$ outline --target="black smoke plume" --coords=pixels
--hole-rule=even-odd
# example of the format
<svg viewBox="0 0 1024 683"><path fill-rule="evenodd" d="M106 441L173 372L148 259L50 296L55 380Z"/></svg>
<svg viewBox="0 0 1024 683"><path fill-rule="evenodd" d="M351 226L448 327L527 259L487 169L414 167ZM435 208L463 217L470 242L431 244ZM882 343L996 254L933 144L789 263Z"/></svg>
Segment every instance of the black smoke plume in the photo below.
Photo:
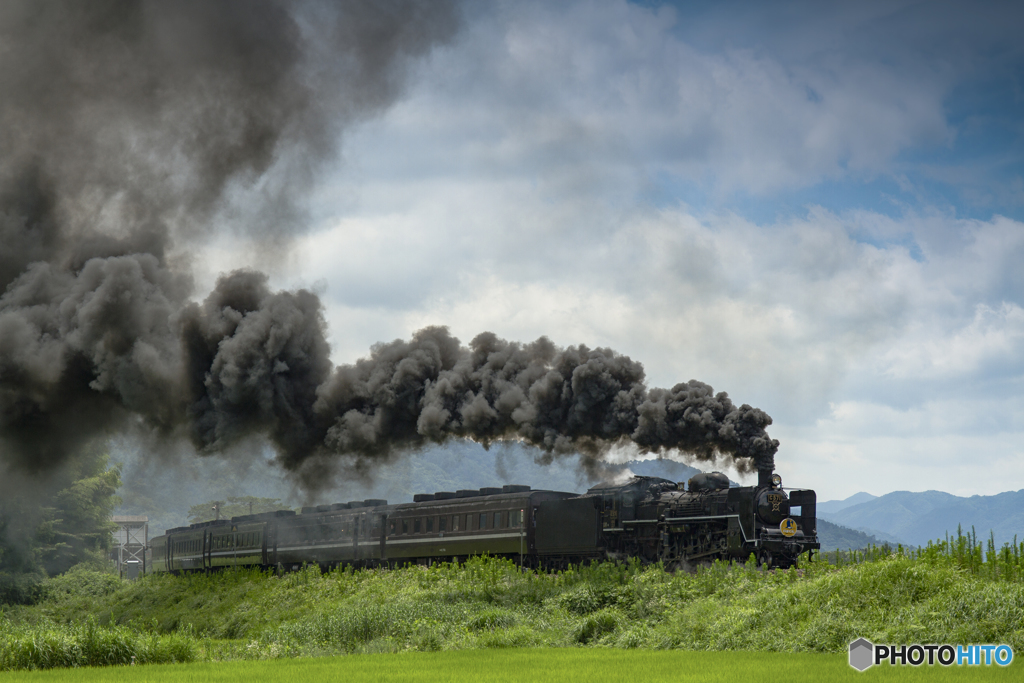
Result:
<svg viewBox="0 0 1024 683"><path fill-rule="evenodd" d="M0 466L44 474L72 457L91 440L134 424L168 439L183 434L213 449L237 436L210 432L209 411L228 404L243 410L229 367L211 367L221 384L205 386L203 362L212 361L221 334L242 343L246 334L258 334L249 306L261 306L272 338L298 314L320 321L319 303L308 293L265 295L265 279L253 274L229 278L196 314L188 256L209 234L230 229L281 248L303 225L303 198L317 170L334 157L344 127L386 108L399 95L412 61L453 36L459 19L452 3L443 1L377 0L370 2L299 0L7 0L0 4ZM296 389L295 404L258 405L286 421L291 406L300 420L313 399ZM273 383L286 376L274 365L264 377ZM310 373L327 372L322 360L311 360ZM299 361L292 361L289 378L299 373Z"/></svg>
<svg viewBox="0 0 1024 683"><path fill-rule="evenodd" d="M456 12L445 3L387 2L170 1L114 0L87 2L0 2L0 310L0 464L20 472L51 472L90 444L123 429L141 429L160 440L188 439L201 454L225 452L259 436L273 442L281 464L312 488L340 454L363 469L396 453L457 437L490 442L511 438L536 446L550 457L579 452L592 467L615 446L632 445L646 452L681 451L699 459L731 458L738 468L770 467L779 443L765 434L771 418L695 380L669 389L647 389L641 365L608 349L558 348L545 338L523 345L484 333L464 347L443 328L422 329L409 340L379 345L354 365L331 367L321 302L313 292L272 292L263 273L243 270L223 276L203 302L195 303L187 256L216 225L246 231L253 239L284 243L302 226L302 191L334 150L344 126L386 106L398 95L409 61L453 35Z"/></svg>
<svg viewBox="0 0 1024 683"><path fill-rule="evenodd" d="M330 453L356 454L370 459L388 455L392 451L461 436L487 445L496 440L516 439L535 446L550 456L579 453L587 467L596 468L602 457L615 446L637 446L641 452L665 453L674 450L708 462L724 456L742 471L774 468L774 456L779 444L764 433L772 418L747 404L736 408L725 393L715 394L710 386L694 380L666 389L647 389L641 364L611 350L580 345L559 349L545 337L529 344L504 341L489 333L479 334L466 349L445 328L433 327L418 331L411 340L375 346L369 358L338 368L327 382L319 387L315 412L325 420L326 434L314 447ZM308 456L312 448L295 455Z"/></svg>

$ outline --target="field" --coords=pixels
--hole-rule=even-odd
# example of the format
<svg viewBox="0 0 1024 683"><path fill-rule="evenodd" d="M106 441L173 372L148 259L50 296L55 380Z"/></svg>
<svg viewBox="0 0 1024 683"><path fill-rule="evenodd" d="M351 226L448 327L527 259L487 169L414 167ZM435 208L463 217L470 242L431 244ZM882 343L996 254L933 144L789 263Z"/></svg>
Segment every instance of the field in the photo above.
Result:
<svg viewBox="0 0 1024 683"><path fill-rule="evenodd" d="M770 679L799 682L883 680L887 681L946 680L1008 681L1019 680L1024 667L1016 662L1005 668L970 669L931 667L878 667L861 674L849 668L844 655L734 652L703 653L680 651L649 652L579 648L571 649L532 649L362 655L313 659L113 667L0 674L3 682L130 683L137 681L155 683L253 681L302 681L306 682L365 681L416 683L533 681L584 682L611 680L732 683L738 680Z"/></svg>
<svg viewBox="0 0 1024 683"><path fill-rule="evenodd" d="M973 551L959 554L950 547L908 553L872 552L804 565L800 570L765 571L753 565L715 565L693 574L665 572L660 566L601 564L548 574L519 570L511 561L478 557L462 565L444 564L395 570L339 570L322 574L315 566L281 576L251 571L229 571L209 575L153 576L131 583L97 571L76 570L48 581L33 604L3 607L0 616L0 670L140 664L237 662L237 667L270 666L269 661L287 659L297 666L336 666L337 662L378 661L349 657L312 663L294 658L435 652L458 658L519 656L524 651L532 657L647 657L653 662L694 651L734 651L731 658L783 653L783 657L837 655L843 664L849 642L863 636L876 643L1005 643L1024 654L1024 589L1018 556L1007 555L1005 564L981 562Z"/></svg>

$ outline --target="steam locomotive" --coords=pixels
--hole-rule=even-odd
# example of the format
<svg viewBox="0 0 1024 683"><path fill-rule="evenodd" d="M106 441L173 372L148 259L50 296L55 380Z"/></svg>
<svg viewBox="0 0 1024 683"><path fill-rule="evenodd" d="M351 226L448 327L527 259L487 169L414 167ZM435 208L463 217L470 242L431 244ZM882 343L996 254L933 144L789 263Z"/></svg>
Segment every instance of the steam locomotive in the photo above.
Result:
<svg viewBox="0 0 1024 683"><path fill-rule="evenodd" d="M308 563L326 568L345 564L364 567L457 560L480 554L508 557L527 567L553 568L602 559L640 558L643 562L661 561L669 569L685 568L719 559L744 561L753 554L760 564L770 567L793 567L801 553L818 551L814 490L784 489L779 475L762 470L757 486L731 487L725 474L699 473L683 485L659 477L636 476L623 483L605 483L589 489L586 494L538 490L520 485L415 495L413 503L391 505L376 499L303 508L299 514L289 510L242 516L172 529L151 541L149 566L156 572L184 572L236 566L293 569Z"/></svg>

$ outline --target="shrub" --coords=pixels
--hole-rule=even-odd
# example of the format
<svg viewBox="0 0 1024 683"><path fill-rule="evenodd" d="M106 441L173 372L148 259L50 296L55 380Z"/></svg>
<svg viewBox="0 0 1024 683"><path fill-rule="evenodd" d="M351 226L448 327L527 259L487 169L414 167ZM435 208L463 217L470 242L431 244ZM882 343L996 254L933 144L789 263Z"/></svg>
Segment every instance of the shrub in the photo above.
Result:
<svg viewBox="0 0 1024 683"><path fill-rule="evenodd" d="M611 610L603 610L587 616L578 623L573 633L573 637L576 642L583 644L589 643L615 631L618 626L618 616Z"/></svg>
<svg viewBox="0 0 1024 683"><path fill-rule="evenodd" d="M113 573L92 570L87 565L76 565L64 574L48 579L41 584L39 594L40 599L54 602L66 600L71 598L80 599L84 597L97 598L110 595L123 586L125 582Z"/></svg>
<svg viewBox="0 0 1024 683"><path fill-rule="evenodd" d="M477 642L478 646L486 648L511 648L535 646L539 644L539 637L535 631L526 627L519 626L506 629L500 629L482 634Z"/></svg>
<svg viewBox="0 0 1024 683"><path fill-rule="evenodd" d="M561 595L557 601L559 605L571 613L579 615L587 615L599 609L605 605L607 601L607 596L601 596L589 585L584 584L576 587Z"/></svg>
<svg viewBox="0 0 1024 683"><path fill-rule="evenodd" d="M484 630L505 629L514 625L516 621L516 615L504 609L488 609L475 615L469 622L469 627L474 630Z"/></svg>
<svg viewBox="0 0 1024 683"><path fill-rule="evenodd" d="M644 623L631 627L621 632L616 641L616 646L625 649L631 649L643 647L647 642L650 636L650 630Z"/></svg>

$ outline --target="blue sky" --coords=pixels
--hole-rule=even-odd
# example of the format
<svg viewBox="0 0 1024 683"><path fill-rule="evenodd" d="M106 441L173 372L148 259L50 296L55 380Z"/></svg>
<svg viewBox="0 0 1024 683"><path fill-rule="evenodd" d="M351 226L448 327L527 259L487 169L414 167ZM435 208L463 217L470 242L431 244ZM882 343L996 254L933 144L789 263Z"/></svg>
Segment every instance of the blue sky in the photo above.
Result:
<svg viewBox="0 0 1024 683"><path fill-rule="evenodd" d="M404 337L426 324L447 324L464 342L486 329L519 341L546 335L561 345L609 346L644 363L652 387L698 378L775 417L770 433L783 443L776 462L787 481L816 488L825 500L860 492L939 489L964 496L1024 488L1024 86L1023 11L1012 3L885 2L881 3L632 3L608 2L509 2L466 6L461 33L414 67L404 96L391 107L344 134L342 159L315 191L316 228L273 268L279 286L316 285L325 296L335 362L352 362L378 341ZM253 261L247 250L225 242L208 251L201 278Z"/></svg>

